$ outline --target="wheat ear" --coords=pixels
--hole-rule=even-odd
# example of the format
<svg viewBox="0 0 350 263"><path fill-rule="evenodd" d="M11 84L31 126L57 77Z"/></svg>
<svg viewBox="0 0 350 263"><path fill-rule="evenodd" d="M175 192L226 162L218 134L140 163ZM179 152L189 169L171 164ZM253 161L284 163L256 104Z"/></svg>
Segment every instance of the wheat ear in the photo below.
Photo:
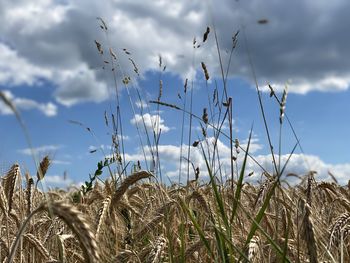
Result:
<svg viewBox="0 0 350 263"><path fill-rule="evenodd" d="M27 208L27 214L28 216L31 212L32 208L32 187L34 183L34 180L32 178L28 178L26 188L26 192Z"/></svg>
<svg viewBox="0 0 350 263"><path fill-rule="evenodd" d="M159 236L155 242L155 245L151 252L150 253L152 260L151 262L154 263L162 262L163 253L167 244L166 239L162 236Z"/></svg>
<svg viewBox="0 0 350 263"><path fill-rule="evenodd" d="M101 228L104 222L107 217L109 208L111 202L111 198L109 197L108 197L103 201L103 205L102 207L99 211L98 216L97 226L96 235L96 240L99 240L101 232Z"/></svg>
<svg viewBox="0 0 350 263"><path fill-rule="evenodd" d="M118 203L118 202L130 186L142 179L147 178L152 176L152 174L146 171L141 171L133 174L126 178L120 186L113 195L112 197L111 204L112 204L111 207L115 208Z"/></svg>
<svg viewBox="0 0 350 263"><path fill-rule="evenodd" d="M330 238L329 247L333 246L332 245L332 244L339 245L339 242L341 238L342 233L346 228L346 227L350 225L350 213L346 212L337 217L335 221L330 230L331 233Z"/></svg>
<svg viewBox="0 0 350 263"><path fill-rule="evenodd" d="M302 211L304 211L304 216L302 222L302 236L306 243L308 251L309 258L309 262L312 263L317 263L318 261L318 257L316 241L314 230L313 222L311 216L311 211L310 207L308 203L306 203L304 199L301 199L300 204Z"/></svg>
<svg viewBox="0 0 350 263"><path fill-rule="evenodd" d="M11 211L13 202L13 196L16 183L16 179L20 176L20 169L18 164L14 164L10 169L6 176L3 179L4 190L7 198L8 204L8 213Z"/></svg>
<svg viewBox="0 0 350 263"><path fill-rule="evenodd" d="M258 258L259 250L259 246L260 240L259 236L254 236L249 243L248 248L248 259L252 262L258 262L259 256Z"/></svg>
<svg viewBox="0 0 350 263"><path fill-rule="evenodd" d="M7 263L12 263L20 240L28 224L33 216L38 213L44 211L48 211L49 214L55 215L65 222L74 233L79 241L85 258L85 262L90 263L96 263L100 262L99 251L96 243L95 238L88 224L82 214L75 208L70 205L66 204L62 202L53 202L51 203L43 203L28 216L17 233L16 237L11 247L10 253L7 260Z"/></svg>

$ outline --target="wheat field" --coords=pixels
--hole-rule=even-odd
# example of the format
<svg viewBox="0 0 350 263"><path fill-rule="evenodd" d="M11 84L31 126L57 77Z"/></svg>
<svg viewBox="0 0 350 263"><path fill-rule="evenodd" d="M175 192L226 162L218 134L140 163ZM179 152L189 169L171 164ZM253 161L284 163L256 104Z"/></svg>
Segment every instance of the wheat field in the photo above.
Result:
<svg viewBox="0 0 350 263"><path fill-rule="evenodd" d="M237 188L235 180L233 192L229 181L224 185L200 184L195 180L184 186L175 185L167 186L154 182L150 173L143 171L138 171L118 183L107 179L104 184L98 183L84 196L79 189L49 191L44 193L35 187L33 178L29 174L25 175L26 181L22 183L19 165L15 164L1 179L0 196L0 218L1 222L0 237L0 262L7 262L170 262L282 262L330 262L350 262L350 184L344 188L335 183L315 181L313 173L306 175L303 182L292 187L281 187L272 176L256 186L246 183L242 185L240 199L233 217L231 217ZM253 219L268 197L270 198L264 216L256 230L248 240L253 224ZM274 187L272 197L268 196Z"/></svg>

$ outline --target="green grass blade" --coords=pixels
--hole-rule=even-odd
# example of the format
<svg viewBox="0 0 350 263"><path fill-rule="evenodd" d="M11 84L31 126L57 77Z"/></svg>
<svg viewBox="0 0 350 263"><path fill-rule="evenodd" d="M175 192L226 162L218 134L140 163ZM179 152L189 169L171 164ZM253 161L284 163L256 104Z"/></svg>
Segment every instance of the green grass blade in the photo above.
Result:
<svg viewBox="0 0 350 263"><path fill-rule="evenodd" d="M227 262L227 250L225 246L225 241L224 243L223 238L224 234L220 231L218 231L217 227L214 227L214 231L216 240L217 250L220 256L221 260L221 262Z"/></svg>
<svg viewBox="0 0 350 263"><path fill-rule="evenodd" d="M281 171L280 177L282 175L288 164L298 145L299 145L299 141L297 141L288 157L288 158L285 163Z"/></svg>
<svg viewBox="0 0 350 263"><path fill-rule="evenodd" d="M183 222L180 226L180 243L181 241L180 246L180 262L185 263L185 237L184 232L185 234L185 228Z"/></svg>
<svg viewBox="0 0 350 263"><path fill-rule="evenodd" d="M263 204L258 213L254 219L254 222L257 222L253 224L248 235L245 245L248 245L251 239L254 235L256 230L257 230L258 226L260 223L265 214L265 212L273 195L275 191L276 186L279 184L279 180L280 174L277 179L275 181L268 193L265 199ZM298 145L298 141L297 143L294 147L292 152L289 156L288 160L290 159L295 150L297 145ZM285 164L281 172L283 172L286 166Z"/></svg>
<svg viewBox="0 0 350 263"><path fill-rule="evenodd" d="M232 223L236 213L240 198L243 185L244 174L247 160L250 144L252 135L253 125L252 126L250 131L249 138L247 148L245 152L244 160L242 166L239 179L237 183L237 188L235 192L235 196L233 202L233 206L232 211L231 218L230 222Z"/></svg>
<svg viewBox="0 0 350 263"><path fill-rule="evenodd" d="M275 191L275 189L279 182L278 179L277 181L276 179L271 188L267 194L267 195L262 206L258 212L258 213L253 220L252 218L253 223L251 227L245 243L245 247L249 244L256 231L260 226L261 225L259 225L265 214L265 212L273 195ZM248 215L249 217L251 216L249 215Z"/></svg>
<svg viewBox="0 0 350 263"><path fill-rule="evenodd" d="M213 174L207 158L205 154L204 148L203 147L201 143L201 147L203 155L207 168L210 179L210 182L214 193L215 199L217 203L221 217L225 225L227 232L229 229L229 223L225 211L223 199L218 189L215 178Z"/></svg>
<svg viewBox="0 0 350 263"><path fill-rule="evenodd" d="M239 254L241 258L243 258L248 261L249 261L249 260L245 253L235 246L232 242L232 240L231 240L225 235L215 226L214 225L214 230L215 230L220 233L222 234L222 236L227 244L229 244L233 249L234 250ZM233 256L232 254L231 259ZM233 259L232 261L234 261Z"/></svg>
<svg viewBox="0 0 350 263"><path fill-rule="evenodd" d="M210 255L214 260L214 255L210 246L209 242L205 236L205 235L202 229L196 220L195 217L188 207L182 199L180 199L180 204L183 210L186 212L190 219L197 231L201 240L202 240Z"/></svg>
<svg viewBox="0 0 350 263"><path fill-rule="evenodd" d="M288 246L288 242L291 223L291 217L289 212L287 212L287 216L288 220L286 232L284 245L283 247L282 262L286 262L287 256Z"/></svg>
<svg viewBox="0 0 350 263"><path fill-rule="evenodd" d="M240 203L239 205L242 210L252 222L253 224L252 229L254 226L255 230L253 234L254 235L256 230L259 229L261 232L267 239L272 246L281 257L285 259L284 260L280 262L291 262L287 256L283 254L285 253L284 252L279 246L269 235L260 225L255 219L254 220ZM253 236L247 240L245 244L245 248L249 243L250 241ZM249 237L251 233L251 231L248 236Z"/></svg>

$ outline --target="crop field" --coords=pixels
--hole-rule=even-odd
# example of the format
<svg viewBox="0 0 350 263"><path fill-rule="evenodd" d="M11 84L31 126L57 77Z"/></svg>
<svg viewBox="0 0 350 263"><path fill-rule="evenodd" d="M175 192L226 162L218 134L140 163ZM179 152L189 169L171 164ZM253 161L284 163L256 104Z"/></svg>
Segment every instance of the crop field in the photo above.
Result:
<svg viewBox="0 0 350 263"><path fill-rule="evenodd" d="M214 183L198 184L195 180L184 186L165 186L151 181L152 174L144 171L138 171L124 179L120 184L109 180L103 185L98 183L84 196L79 189L49 191L45 194L33 186L33 178L26 174L25 188L21 188L19 165L13 165L9 172L2 177L0 206L1 212L1 251L0 255L2 262L239 262L339 262L341 257L345 263L349 260L349 251L350 185L346 188L330 182L316 182L312 173L306 176L304 182L289 188L282 187L275 178L270 177L258 185L235 182L232 190L230 182L220 186Z"/></svg>

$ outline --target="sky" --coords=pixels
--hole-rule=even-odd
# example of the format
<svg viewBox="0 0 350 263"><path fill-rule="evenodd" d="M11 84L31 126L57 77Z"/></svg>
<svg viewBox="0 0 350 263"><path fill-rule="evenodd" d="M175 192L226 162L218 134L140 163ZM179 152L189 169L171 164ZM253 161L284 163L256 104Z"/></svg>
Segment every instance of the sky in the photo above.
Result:
<svg viewBox="0 0 350 263"><path fill-rule="evenodd" d="M349 133L350 99L350 37L348 31L350 2L345 0L327 1L261 1L161 0L100 1L86 0L24 0L10 1L0 0L0 90L14 105L20 114L30 138L30 145L14 113L0 101L0 171L4 172L15 162L20 163L22 173L36 174L35 163L48 154L53 161L44 181L50 187L62 187L83 182L96 170L97 162L110 154L112 140L111 113L116 116L117 86L126 162L131 162L126 170L130 173L133 164L140 160L144 170L150 164L143 161L142 145L147 145L147 136L141 120L145 120L146 129L151 132L153 123L158 121L162 131L158 145L163 182L178 182L182 141L182 156L187 157L187 147L189 143L189 116L185 115L184 127L182 128L183 112L167 107L158 107L147 102L158 98L160 81L162 81L162 101L183 107L185 98L189 109L190 89L193 93L193 113L201 117L216 88L221 96L223 88L220 61L226 74L235 33L239 31L228 71L227 92L233 101L233 137L238 139L242 148L246 147L250 129L254 122L250 151L255 160L269 172L272 168L272 158L259 106L255 81L262 92L262 99L273 146L278 155L280 106L269 94L268 84L272 85L279 99L287 85L288 91L285 112L292 124L300 143L290 160L284 173L303 175L315 170L317 180L330 180L329 173L333 174L340 184L346 184L350 177ZM285 118L282 128L281 160L283 165L297 142ZM223 178L230 174L230 148L228 140L220 136L218 145ZM200 180L207 180L205 163L200 148L191 147L190 161L201 170ZM255 172L245 180L261 180L262 170L250 159L245 173ZM192 121L191 143L202 138L199 120ZM186 179L187 162L182 160L181 181ZM202 145L212 145L213 130L209 128L207 140ZM206 65L210 78L206 82L200 62ZM237 166L241 166L244 153L240 151ZM207 40L203 43L203 36L209 26L210 30ZM188 78L188 91L184 95L184 83ZM229 134L228 123L224 123L223 132ZM103 55L97 49L95 40L102 46ZM131 79L126 86L121 81L126 77ZM107 30L103 30L103 25L99 17L106 23ZM105 115L110 122L106 126ZM109 47L116 58L112 57ZM133 63L137 66L137 75Z"/></svg>

